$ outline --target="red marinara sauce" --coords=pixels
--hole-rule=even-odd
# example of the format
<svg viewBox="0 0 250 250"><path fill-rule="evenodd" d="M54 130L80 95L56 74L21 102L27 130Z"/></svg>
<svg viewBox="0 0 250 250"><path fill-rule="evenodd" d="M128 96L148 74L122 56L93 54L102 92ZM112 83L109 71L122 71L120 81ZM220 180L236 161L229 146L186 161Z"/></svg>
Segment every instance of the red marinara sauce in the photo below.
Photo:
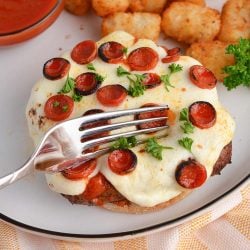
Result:
<svg viewBox="0 0 250 250"><path fill-rule="evenodd" d="M64 2L63 0L4 0L0 0L0 45L6 45L15 43L23 41L28 39L38 34L43 31L52 24L61 12L63 8Z"/></svg>

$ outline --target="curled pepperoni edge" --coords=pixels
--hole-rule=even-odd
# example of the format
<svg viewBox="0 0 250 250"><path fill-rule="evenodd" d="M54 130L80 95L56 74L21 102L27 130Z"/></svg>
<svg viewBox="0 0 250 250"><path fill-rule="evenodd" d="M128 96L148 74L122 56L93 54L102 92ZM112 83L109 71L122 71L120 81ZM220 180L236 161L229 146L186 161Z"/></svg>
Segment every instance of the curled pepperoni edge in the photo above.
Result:
<svg viewBox="0 0 250 250"><path fill-rule="evenodd" d="M189 119L193 125L201 129L207 129L213 126L215 126L214 125L216 121L216 111L212 104L208 103L210 102L200 101L196 101L198 102L195 102L189 106ZM207 110L205 113L203 110L202 114L204 115L208 114L207 112L209 111L211 116L209 120L205 122L201 122L201 120L196 118L195 109L200 105L202 105L204 109L205 107ZM204 117L204 121L208 118Z"/></svg>
<svg viewBox="0 0 250 250"><path fill-rule="evenodd" d="M202 89L212 89L216 86L217 82L217 80L213 73L202 65L193 65L189 70L189 75L190 79L194 85L195 84L198 87ZM202 70L204 75L204 73L208 75L204 76L202 76L201 72ZM205 79L205 81L202 81L202 78ZM209 82L208 80L209 78Z"/></svg>
<svg viewBox="0 0 250 250"><path fill-rule="evenodd" d="M119 175L125 175L130 173L135 170L137 163L137 157L134 152L129 149L118 149L111 152L108 157L108 165L112 172L113 172ZM124 159L121 159L121 154L123 158ZM118 156L118 160L117 158Z"/></svg>
<svg viewBox="0 0 250 250"><path fill-rule="evenodd" d="M95 170L97 164L97 160L96 159L92 159L72 169L73 168L69 168L63 171L62 170L62 175L66 178L72 180L78 180L86 178Z"/></svg>
<svg viewBox="0 0 250 250"><path fill-rule="evenodd" d="M111 85L107 85L98 89L96 95L97 98L100 103L105 106L112 107L118 106L124 101L127 96L127 90L122 85L118 84L113 84ZM114 94L112 97L112 93L106 93L109 92L113 92L111 91L116 91L117 95L115 96ZM109 99L108 97L109 95Z"/></svg>
<svg viewBox="0 0 250 250"><path fill-rule="evenodd" d="M105 62L114 64L122 62L124 59L124 51L125 47L121 44L117 42L111 41L101 44L101 45L98 49L98 54L101 59ZM117 50L117 54L116 56L112 55L113 51L113 50ZM110 52L109 54L109 50L112 50L111 54Z"/></svg>
<svg viewBox="0 0 250 250"><path fill-rule="evenodd" d="M51 96L46 102L44 106L44 112L46 117L51 120L55 121L59 121L67 119L71 114L73 111L74 106L74 102L72 98L66 95L59 94L57 95ZM64 112L63 107L64 106L67 105L67 110L65 111ZM57 103L57 105L55 108L55 103ZM63 106L62 103L62 101L63 102Z"/></svg>
<svg viewBox="0 0 250 250"><path fill-rule="evenodd" d="M187 161L183 161L178 165L176 169L175 176L177 183L181 186L188 189L191 189L199 187L206 181L207 177L207 172L205 167L194 159L188 159Z"/></svg>
<svg viewBox="0 0 250 250"><path fill-rule="evenodd" d="M159 58L158 53L151 48L147 47L141 47L136 49L131 52L130 53L127 59L127 62L131 70L142 71L150 70L154 68L157 64L159 60ZM145 53L146 55L146 56L144 55Z"/></svg>
<svg viewBox="0 0 250 250"><path fill-rule="evenodd" d="M95 73L90 72L86 72L81 74L75 79L76 84L75 85L75 91L78 95L85 96L90 95L96 92L96 91L100 86L102 82L97 80L96 75ZM92 87L90 89L86 90L84 90L80 89L80 86L82 78L86 77L85 81L88 81L90 78L91 76L92 83L91 81ZM88 76L89 78L89 79L87 78Z"/></svg>
<svg viewBox="0 0 250 250"><path fill-rule="evenodd" d="M180 57L181 53L181 49L179 47L175 47L177 48L174 48L167 50L167 54L166 57L162 58L162 63L169 63L178 61Z"/></svg>
<svg viewBox="0 0 250 250"><path fill-rule="evenodd" d="M161 79L159 75L155 73L144 73L143 76L145 76L144 81L143 79L142 83L147 89L151 89L156 87L160 85L161 83Z"/></svg>
<svg viewBox="0 0 250 250"><path fill-rule="evenodd" d="M86 40L79 43L75 46L71 52L71 58L77 63L82 65L83 64L87 64L94 60L96 58L97 54L97 46L95 42L95 41L90 40ZM87 46L88 48L89 51L87 51ZM84 55L84 53L85 53L88 55ZM83 53L81 52L85 52Z"/></svg>
<svg viewBox="0 0 250 250"><path fill-rule="evenodd" d="M45 63L43 67L43 73L44 77L50 80L57 80L62 78L68 74L70 67L70 62L66 59L65 58L55 57L56 58L52 58L45 62ZM51 63L59 63L62 65L59 65L59 69L56 70L59 71L55 74L56 73L52 73L48 71L52 69L49 69Z"/></svg>

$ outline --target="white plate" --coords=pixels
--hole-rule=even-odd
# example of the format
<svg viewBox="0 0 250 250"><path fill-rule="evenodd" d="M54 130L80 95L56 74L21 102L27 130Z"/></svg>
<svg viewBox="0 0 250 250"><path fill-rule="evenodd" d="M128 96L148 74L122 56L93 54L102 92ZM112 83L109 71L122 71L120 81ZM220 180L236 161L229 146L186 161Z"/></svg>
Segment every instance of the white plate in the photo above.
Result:
<svg viewBox="0 0 250 250"><path fill-rule="evenodd" d="M187 198L175 205L159 212L142 215L131 215L114 213L94 207L72 205L60 195L49 191L43 174L37 173L0 191L0 219L26 230L53 237L63 237L64 239L109 240L116 238L136 236L158 230L169 228L184 222L205 212L207 208L219 201L223 202L226 197L246 182L249 171L249 160L250 132L249 128L250 114L250 97L249 89L241 87L229 93L222 85L218 89L221 100L236 120L237 128L233 144L233 163L224 170L221 176L212 177L201 189L195 191ZM1 114L0 133L0 177L20 166L32 152L32 144L28 134L24 113L31 87L42 75L42 67L44 62L50 58L60 55L62 51L70 49L78 42L87 38L98 40L100 32L100 19L91 15L84 17L76 17L64 12L52 27L34 39L15 46L0 48L0 90L0 110ZM173 42L162 40L158 43L172 46ZM211 1L214 7L220 8L217 1Z"/></svg>

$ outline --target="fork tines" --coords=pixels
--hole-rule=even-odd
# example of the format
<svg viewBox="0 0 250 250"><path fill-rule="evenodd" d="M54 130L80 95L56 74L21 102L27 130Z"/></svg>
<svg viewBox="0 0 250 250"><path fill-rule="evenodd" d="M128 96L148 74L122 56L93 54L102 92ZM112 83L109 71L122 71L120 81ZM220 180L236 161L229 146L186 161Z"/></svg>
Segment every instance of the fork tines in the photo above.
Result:
<svg viewBox="0 0 250 250"><path fill-rule="evenodd" d="M88 123L93 123L102 120L108 120L124 116L127 116L139 114L147 112L159 111L168 109L168 106L154 106L152 107L146 107L137 109L133 109L100 113L87 116L84 117L84 121L79 128L81 131L82 151L93 147L99 145L111 142L121 137L126 137L133 136L155 132L168 128L168 125L147 128L129 131L127 132L122 132L115 134L101 137L103 132L105 132L132 126L136 126L148 123L165 120L167 119L167 116L158 117L150 118L121 122L99 126L91 128L83 129ZM92 139L86 140L88 138L94 137L92 136L100 134L100 137L96 139Z"/></svg>

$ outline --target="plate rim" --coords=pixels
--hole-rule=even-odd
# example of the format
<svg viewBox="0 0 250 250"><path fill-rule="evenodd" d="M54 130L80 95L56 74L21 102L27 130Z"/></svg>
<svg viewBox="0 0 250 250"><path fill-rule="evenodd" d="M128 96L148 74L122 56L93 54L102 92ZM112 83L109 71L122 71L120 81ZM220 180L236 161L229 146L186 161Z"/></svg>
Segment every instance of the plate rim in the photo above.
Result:
<svg viewBox="0 0 250 250"><path fill-rule="evenodd" d="M210 207L211 207L221 200L229 196L239 188L246 185L249 179L249 173L247 173L245 177L238 182L238 183L228 190L219 196L209 202L198 208L179 217L160 223L146 227L128 231L124 231L115 233L95 234L80 234L60 232L51 230L44 229L20 222L5 215L0 212L0 220L5 222L24 231L29 232L33 234L45 236L52 238L67 240L73 240L71 239L80 240L98 241L102 240L109 241L113 240L117 240L120 238L130 238L138 236L144 235L151 232L158 231L178 225L188 221L193 218L197 217L200 213L204 212Z"/></svg>

